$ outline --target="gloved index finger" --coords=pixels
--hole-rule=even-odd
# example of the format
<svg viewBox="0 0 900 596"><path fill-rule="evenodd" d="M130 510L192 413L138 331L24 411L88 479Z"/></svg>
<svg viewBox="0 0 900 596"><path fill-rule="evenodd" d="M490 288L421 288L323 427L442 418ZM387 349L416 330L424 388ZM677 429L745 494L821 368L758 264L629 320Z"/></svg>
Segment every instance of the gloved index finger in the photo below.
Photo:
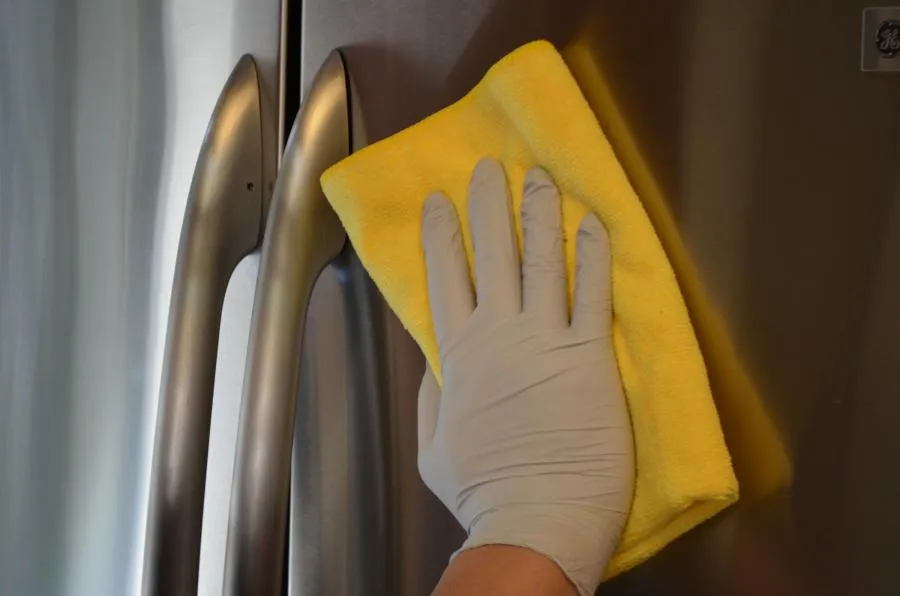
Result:
<svg viewBox="0 0 900 596"><path fill-rule="evenodd" d="M459 220L452 202L440 192L434 192L427 198L423 209L422 224L422 240L426 261L429 302L437 340L442 359L448 344L448 339L464 326L476 305Z"/></svg>

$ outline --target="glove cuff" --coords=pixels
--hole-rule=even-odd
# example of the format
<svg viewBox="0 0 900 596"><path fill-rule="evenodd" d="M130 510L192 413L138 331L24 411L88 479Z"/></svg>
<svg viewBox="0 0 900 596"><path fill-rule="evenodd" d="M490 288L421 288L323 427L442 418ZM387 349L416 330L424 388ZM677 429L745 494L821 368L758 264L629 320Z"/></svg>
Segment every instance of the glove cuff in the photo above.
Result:
<svg viewBox="0 0 900 596"><path fill-rule="evenodd" d="M543 555L555 563L575 586L581 596L592 596L600 582L606 566L616 547L624 524L624 515L577 505L533 505L523 504L506 506L482 513L471 524L469 537L458 552L490 544L524 547Z"/></svg>

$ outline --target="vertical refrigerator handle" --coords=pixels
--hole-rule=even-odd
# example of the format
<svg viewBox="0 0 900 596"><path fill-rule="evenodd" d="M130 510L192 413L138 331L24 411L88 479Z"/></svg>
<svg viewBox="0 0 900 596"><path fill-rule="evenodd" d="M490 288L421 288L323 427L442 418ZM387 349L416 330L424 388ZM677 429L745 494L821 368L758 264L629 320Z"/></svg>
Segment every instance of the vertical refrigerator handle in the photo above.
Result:
<svg viewBox="0 0 900 596"><path fill-rule="evenodd" d="M350 154L350 133L348 79L341 55L334 50L320 68L296 118L276 183L266 229L254 306L236 453L227 543L224 591L229 596L274 596L281 593L290 485L291 453L305 319L314 284L322 270L339 254L345 243L345 232L323 194L318 180L325 169Z"/></svg>
<svg viewBox="0 0 900 596"><path fill-rule="evenodd" d="M178 251L168 325L160 399L155 436L142 586L144 596L180 596L197 594L202 517L217 347L224 298L229 278L240 260L259 245L264 207L263 131L258 73L252 57L244 55L236 65L220 95L203 140L189 194Z"/></svg>

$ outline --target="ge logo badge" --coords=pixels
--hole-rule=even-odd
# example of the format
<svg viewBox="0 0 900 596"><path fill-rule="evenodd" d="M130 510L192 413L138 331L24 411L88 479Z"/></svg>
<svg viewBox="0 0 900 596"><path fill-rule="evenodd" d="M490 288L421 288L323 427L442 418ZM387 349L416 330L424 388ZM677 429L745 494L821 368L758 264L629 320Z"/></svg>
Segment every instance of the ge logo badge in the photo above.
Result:
<svg viewBox="0 0 900 596"><path fill-rule="evenodd" d="M878 51L883 57L892 58L896 56L900 51L900 21L891 19L881 22L876 29L875 38L875 44Z"/></svg>

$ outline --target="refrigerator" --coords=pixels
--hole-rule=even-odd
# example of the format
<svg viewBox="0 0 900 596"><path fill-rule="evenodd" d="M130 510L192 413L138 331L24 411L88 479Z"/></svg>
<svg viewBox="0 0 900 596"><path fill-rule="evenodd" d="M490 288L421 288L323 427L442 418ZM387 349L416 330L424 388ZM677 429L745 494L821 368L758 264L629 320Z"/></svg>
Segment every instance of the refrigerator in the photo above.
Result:
<svg viewBox="0 0 900 596"><path fill-rule="evenodd" d="M0 595L428 595L464 535L453 518L425 488L416 471L416 396L424 365L422 355L364 271L317 185L320 172L343 157L410 125L461 97L502 56L527 41L547 38L561 50L643 201L673 260L697 325L710 380L741 487L742 500L633 570L600 586L601 595L828 596L896 594L900 582L900 478L893 472L900 447L900 168L900 10L848 0L689 0L678 3L613 0L0 0Z"/></svg>

